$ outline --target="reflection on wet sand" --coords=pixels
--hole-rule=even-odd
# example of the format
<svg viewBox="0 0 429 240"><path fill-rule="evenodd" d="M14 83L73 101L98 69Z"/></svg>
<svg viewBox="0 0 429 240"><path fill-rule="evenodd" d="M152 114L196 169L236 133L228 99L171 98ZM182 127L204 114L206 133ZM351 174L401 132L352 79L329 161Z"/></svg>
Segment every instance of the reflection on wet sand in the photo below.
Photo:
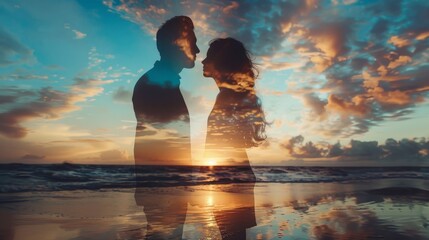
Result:
<svg viewBox="0 0 429 240"><path fill-rule="evenodd" d="M176 235L177 239L221 239L221 225L230 223L229 214L235 214L239 219L238 224L246 219L241 209L254 205L257 226L246 229L246 239L414 239L429 239L429 181L399 179L397 180L377 180L346 183L257 183L253 188L253 184L225 184L172 187L141 187L137 193L146 196L164 195L163 200L148 197L145 201L159 203L152 208L152 212L163 211L160 220L172 224L170 228L159 229L153 225L153 235L162 238L167 234L174 233L178 221L183 221L183 235ZM0 214L2 224L0 236L4 239L126 239L146 239L147 217L141 207L135 205L135 195L133 190L110 190L101 191L73 191L18 193L1 195ZM179 204L186 199L189 201L186 212L174 208L175 204ZM172 212L165 212L167 206Z"/></svg>
<svg viewBox="0 0 429 240"><path fill-rule="evenodd" d="M247 232L251 236L256 236L256 239L303 239L426 239L429 235L429 191L408 187L417 183L405 180L399 181L372 181L370 186L368 182L348 183L318 183L318 189L315 189L315 184L272 184L268 186L264 184L258 185L254 193L257 198L257 212L258 226ZM420 182L419 186L429 186ZM299 188L303 192L296 192Z"/></svg>
<svg viewBox="0 0 429 240"><path fill-rule="evenodd" d="M254 196L254 182L237 184L209 185L186 187L174 187L150 188L140 187L136 189L135 198L137 204L143 208L148 223L147 228L146 239L182 239L182 234L187 239L202 239L194 237L200 235L205 239L210 236L211 239L222 239L226 240L231 239L237 240L242 239L246 239L246 229L256 226ZM192 227L187 227L184 233L185 218L188 225L191 224Z"/></svg>
<svg viewBox="0 0 429 240"><path fill-rule="evenodd" d="M246 230L252 227L256 226L255 211L253 188L254 188L254 183L248 183L246 184L230 184L223 186L210 185L201 188L201 191L194 191L190 203L191 206L189 207L193 209L192 213L188 213L189 219L187 222L192 225L194 223L192 219L197 219L203 216L208 219L211 219L208 226L211 226L212 230L207 237L211 237L218 233L217 238L211 238L214 239L246 239ZM201 239L188 236L186 239ZM188 231L189 235L193 234Z"/></svg>
<svg viewBox="0 0 429 240"><path fill-rule="evenodd" d="M163 188L137 188L135 194L135 200L138 206L142 207L147 220L147 226L146 239L181 239L182 237L187 211L188 203L192 193L187 189L171 187L165 187Z"/></svg>
<svg viewBox="0 0 429 240"><path fill-rule="evenodd" d="M429 192L405 186L399 188L391 186L402 185L397 182L374 181L370 186L367 182L349 183L304 183L282 184L265 183L251 184L237 184L211 185L187 187L180 190L173 188L163 192L171 194L172 199L187 192L189 204L182 239L221 239L228 235L221 230L228 230L232 237L235 230L246 228L245 239L375 239L379 238L392 239L397 235L402 239L426 239L429 233ZM249 213L256 217L257 225L250 224L253 220ZM235 226L235 228L222 229L223 226Z"/></svg>

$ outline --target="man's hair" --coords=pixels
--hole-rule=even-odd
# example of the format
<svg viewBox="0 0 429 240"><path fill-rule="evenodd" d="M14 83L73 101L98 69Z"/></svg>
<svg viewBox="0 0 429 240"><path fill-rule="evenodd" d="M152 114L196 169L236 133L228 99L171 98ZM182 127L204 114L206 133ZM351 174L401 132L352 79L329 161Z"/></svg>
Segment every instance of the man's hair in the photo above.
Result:
<svg viewBox="0 0 429 240"><path fill-rule="evenodd" d="M194 27L192 20L186 16L175 16L164 23L158 30L156 36L157 47L159 52L160 52L161 56L165 55L175 46L174 42L184 36L184 33L189 33L187 32L193 31Z"/></svg>

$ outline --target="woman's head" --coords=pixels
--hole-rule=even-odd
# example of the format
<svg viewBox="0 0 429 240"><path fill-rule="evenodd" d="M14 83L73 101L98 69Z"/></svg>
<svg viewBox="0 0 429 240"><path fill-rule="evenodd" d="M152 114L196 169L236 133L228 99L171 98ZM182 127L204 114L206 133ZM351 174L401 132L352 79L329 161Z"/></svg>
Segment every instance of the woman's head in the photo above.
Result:
<svg viewBox="0 0 429 240"><path fill-rule="evenodd" d="M260 100L256 95L254 88L256 75L257 71L252 61L249 53L241 42L232 38L220 38L211 41L207 56L203 61L204 69L204 76L214 78L219 87L234 91L221 91L216 99L215 110L211 114L211 123L209 120L209 136L216 138L221 142L227 142L233 146L246 148L256 146L265 140L265 129L266 123Z"/></svg>
<svg viewBox="0 0 429 240"><path fill-rule="evenodd" d="M248 81L252 88L253 87L256 76L255 72L257 72L247 50L241 42L232 38L219 38L211 41L207 55L207 57L202 61L204 68L204 77L212 77L221 82L221 83L238 84L242 81ZM238 78L233 76L240 76Z"/></svg>

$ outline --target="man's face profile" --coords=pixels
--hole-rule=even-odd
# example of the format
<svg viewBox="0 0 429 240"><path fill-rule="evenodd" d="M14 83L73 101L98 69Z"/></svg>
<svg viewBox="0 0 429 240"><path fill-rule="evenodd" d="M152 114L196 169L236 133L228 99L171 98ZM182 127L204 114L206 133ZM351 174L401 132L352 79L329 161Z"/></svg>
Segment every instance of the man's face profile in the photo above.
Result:
<svg viewBox="0 0 429 240"><path fill-rule="evenodd" d="M200 51L196 44L197 40L194 31L190 30L192 31L183 31L181 37L177 39L174 43L178 48L177 59L183 66L185 68L193 68L195 65L196 56Z"/></svg>

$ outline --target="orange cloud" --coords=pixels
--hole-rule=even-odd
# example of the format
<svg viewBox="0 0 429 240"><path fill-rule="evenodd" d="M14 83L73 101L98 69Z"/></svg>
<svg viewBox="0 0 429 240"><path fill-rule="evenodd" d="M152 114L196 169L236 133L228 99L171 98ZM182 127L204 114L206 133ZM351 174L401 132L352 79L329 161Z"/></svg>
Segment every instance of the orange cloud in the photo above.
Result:
<svg viewBox="0 0 429 240"><path fill-rule="evenodd" d="M261 64L264 70L267 70L280 71L288 69L298 68L304 65L301 63L279 62L275 62L265 61Z"/></svg>
<svg viewBox="0 0 429 240"><path fill-rule="evenodd" d="M360 116L362 117L366 115L369 111L370 110L366 103L366 98L360 95L353 97L351 101L347 101L333 94L330 94L328 98L328 102L326 106L326 108L332 111L342 114L348 115L348 114Z"/></svg>
<svg viewBox="0 0 429 240"><path fill-rule="evenodd" d="M152 12L158 14L166 14L167 12L164 8L160 8L153 5L151 5L145 10L148 12Z"/></svg>
<svg viewBox="0 0 429 240"><path fill-rule="evenodd" d="M227 6L222 9L223 13L228 14L233 10L239 7L239 4L237 2L233 1L232 3L231 1L231 4Z"/></svg>
<svg viewBox="0 0 429 240"><path fill-rule="evenodd" d="M73 85L70 86L70 92L66 92L55 90L49 87L43 88L39 90L33 91L33 94L39 98L37 98L4 112L0 113L0 133L12 138L21 138L27 135L28 130L22 126L22 122L37 118L60 119L63 114L81 109L75 103L85 101L89 98L97 95L103 91L101 85L110 83L113 81L106 81L91 79L87 80L78 78Z"/></svg>
<svg viewBox="0 0 429 240"><path fill-rule="evenodd" d="M117 163L120 162L124 163L129 160L129 155L127 151L118 149L113 149L111 150L107 150L100 153L100 162L103 163L113 162Z"/></svg>
<svg viewBox="0 0 429 240"><path fill-rule="evenodd" d="M397 47L404 47L409 45L412 43L409 40L398 36L392 36L388 41L388 43L390 43Z"/></svg>
<svg viewBox="0 0 429 240"><path fill-rule="evenodd" d="M150 2L123 1L105 4L124 18L134 22L151 31L146 25L158 27L167 17L150 10L150 5L155 5L159 8L168 8L170 15L186 14L193 19L200 42L207 42L209 37L229 35L248 43L249 50L262 59L262 70L277 71L292 70L293 77L312 78L312 81L297 81L297 85L288 88L288 92L301 97L307 93L320 93L318 101L308 98L303 100L309 109L308 125L315 128L313 120L316 115L321 121L319 128L326 132L332 130L331 134L366 132L376 122L386 120L385 116L394 115L424 98L423 93L429 88L420 77L416 80L416 73L424 64L427 46L422 40L427 40L429 32L421 27L421 23L417 21L425 12L405 10L399 12L401 4L395 2L387 7L386 3L363 4L349 5L350 14L340 11L344 6L332 8L332 4L321 4L316 0L293 2L275 2L264 6L237 1L231 2L206 1L191 5L187 0L180 5ZM340 5L353 4L355 0L330 1ZM384 17L399 14L394 27L392 22ZM375 21L365 21L368 13ZM284 94L278 90L266 92ZM420 4L411 4L415 10ZM259 16L254 18L249 18L245 16ZM122 11L120 5L126 5Z"/></svg>
<svg viewBox="0 0 429 240"><path fill-rule="evenodd" d="M391 69L397 68L397 67L405 65L408 63L410 63L412 60L412 58L408 56L399 56L397 59L389 63L387 67Z"/></svg>
<svg viewBox="0 0 429 240"><path fill-rule="evenodd" d="M362 75L356 75L352 77L353 80L358 79L364 79L365 81L374 82L384 81L387 82L393 82L397 81L410 79L413 76L409 75L389 75L375 76L371 75L371 73L367 71L363 71Z"/></svg>
<svg viewBox="0 0 429 240"><path fill-rule="evenodd" d="M193 52L191 48L191 43L188 35L189 33L188 31L184 31L181 33L181 37L176 40L175 43L185 54L189 60L194 61L195 61L196 57Z"/></svg>
<svg viewBox="0 0 429 240"><path fill-rule="evenodd" d="M285 23L281 23L282 34L283 33L287 33L291 30L292 26L292 23L290 22L283 22Z"/></svg>
<svg viewBox="0 0 429 240"><path fill-rule="evenodd" d="M330 23L325 25L323 25L319 28L311 29L309 39L314 43L316 48L320 49L326 56L330 58L334 58L344 53L346 49L346 39L349 32L349 22L345 21L345 22L334 23Z"/></svg>
<svg viewBox="0 0 429 240"><path fill-rule="evenodd" d="M410 95L405 92L399 91L400 90L390 91L384 91L384 89L380 87L376 87L374 88L369 90L368 93L372 95L376 100L383 104L384 104L405 105L410 104L413 100Z"/></svg>
<svg viewBox="0 0 429 240"><path fill-rule="evenodd" d="M424 40L429 37L429 31L421 33L420 34L416 36L416 40Z"/></svg>
<svg viewBox="0 0 429 240"><path fill-rule="evenodd" d="M52 133L40 130L36 133L37 137L32 135L25 139L13 139L0 136L0 145L10 150L0 152L0 162L26 162L30 161L40 163L46 163L66 161L76 163L121 163L125 164L132 163L127 149L122 148L118 144L111 140L93 136L90 139L89 136L81 137L86 133L77 133L72 130L62 130L55 125L48 125L48 128L52 131L59 129L60 133ZM121 142L126 140L120 139ZM77 138L72 136L78 136ZM120 156L120 158L115 158Z"/></svg>
<svg viewBox="0 0 429 240"><path fill-rule="evenodd" d="M310 61L315 65L313 69L320 73L323 72L333 64L333 63L332 59L328 57L324 57L320 55L316 56L314 56L310 58Z"/></svg>
<svg viewBox="0 0 429 240"><path fill-rule="evenodd" d="M308 93L304 95L303 100L305 105L311 109L311 118L316 117L320 120L324 120L326 117L326 111L325 107L327 103L326 101L322 100L318 97L312 93Z"/></svg>

